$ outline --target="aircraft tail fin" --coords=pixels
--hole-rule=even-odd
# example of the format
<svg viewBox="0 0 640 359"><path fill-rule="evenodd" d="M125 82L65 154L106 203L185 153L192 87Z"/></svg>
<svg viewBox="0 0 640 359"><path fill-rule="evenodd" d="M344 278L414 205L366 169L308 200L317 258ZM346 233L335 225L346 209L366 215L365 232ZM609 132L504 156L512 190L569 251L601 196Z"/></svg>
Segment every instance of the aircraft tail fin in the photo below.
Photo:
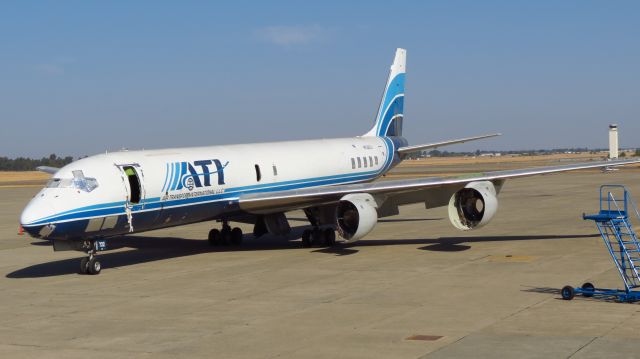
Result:
<svg viewBox="0 0 640 359"><path fill-rule="evenodd" d="M402 136L403 115L404 95L406 64L406 50L399 47L396 51L395 56L378 110L373 128L363 136L373 137L378 136Z"/></svg>

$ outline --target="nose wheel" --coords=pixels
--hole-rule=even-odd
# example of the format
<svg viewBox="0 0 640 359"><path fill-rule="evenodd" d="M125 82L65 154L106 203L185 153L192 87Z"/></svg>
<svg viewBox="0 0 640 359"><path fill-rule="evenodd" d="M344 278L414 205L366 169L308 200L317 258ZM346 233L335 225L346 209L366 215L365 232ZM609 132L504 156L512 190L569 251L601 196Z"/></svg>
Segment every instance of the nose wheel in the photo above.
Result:
<svg viewBox="0 0 640 359"><path fill-rule="evenodd" d="M97 257L97 252L99 248L104 250L105 246L104 242L97 243L101 241L84 241L84 247L88 255L88 256L81 259L80 264L80 273L85 274L96 275L100 273L101 269L101 264Z"/></svg>
<svg viewBox="0 0 640 359"><path fill-rule="evenodd" d="M81 258L80 267L80 273L85 274L96 275L100 273L101 269L101 265L100 261L98 261L94 251L90 251L88 257Z"/></svg>

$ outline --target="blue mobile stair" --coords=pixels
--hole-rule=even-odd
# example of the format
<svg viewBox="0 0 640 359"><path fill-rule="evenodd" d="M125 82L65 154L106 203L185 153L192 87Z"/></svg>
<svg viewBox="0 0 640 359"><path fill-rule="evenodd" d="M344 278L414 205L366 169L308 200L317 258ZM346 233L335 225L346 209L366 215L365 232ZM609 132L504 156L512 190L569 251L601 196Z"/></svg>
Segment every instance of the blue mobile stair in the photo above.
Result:
<svg viewBox="0 0 640 359"><path fill-rule="evenodd" d="M600 189L600 210L598 214L590 215L583 214L583 219L594 221L599 231L613 261L624 283L624 289L614 289L596 288L592 283L584 283L579 289L568 286L562 288L561 295L564 300L572 300L577 293L587 297L603 297L614 298L622 302L632 302L640 300L640 290L634 290L640 287L640 243L634 231L630 217L640 220L640 214L636 205L633 201L629 191L622 185L602 185Z"/></svg>

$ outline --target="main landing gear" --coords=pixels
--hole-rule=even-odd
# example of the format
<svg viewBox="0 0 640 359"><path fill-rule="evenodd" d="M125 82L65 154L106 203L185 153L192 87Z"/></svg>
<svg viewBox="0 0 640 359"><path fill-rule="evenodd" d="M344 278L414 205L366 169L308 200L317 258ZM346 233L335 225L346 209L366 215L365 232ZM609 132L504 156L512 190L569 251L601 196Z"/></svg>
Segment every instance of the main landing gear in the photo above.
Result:
<svg viewBox="0 0 640 359"><path fill-rule="evenodd" d="M243 233L241 229L237 227L231 229L227 222L223 222L222 230L214 229L210 230L208 237L209 242L211 246L226 245L241 245L243 237Z"/></svg>
<svg viewBox="0 0 640 359"><path fill-rule="evenodd" d="M336 239L335 232L333 228L327 228L323 229L321 228L315 227L312 229L307 229L303 231L302 238L302 246L305 248L309 248L316 244L325 246L330 247L336 244Z"/></svg>
<svg viewBox="0 0 640 359"><path fill-rule="evenodd" d="M97 259L96 252L97 254L97 244L94 242L89 242L85 247L88 247L87 251L88 257L81 258L80 267L80 273L85 274L96 275L100 273L101 269L101 263Z"/></svg>

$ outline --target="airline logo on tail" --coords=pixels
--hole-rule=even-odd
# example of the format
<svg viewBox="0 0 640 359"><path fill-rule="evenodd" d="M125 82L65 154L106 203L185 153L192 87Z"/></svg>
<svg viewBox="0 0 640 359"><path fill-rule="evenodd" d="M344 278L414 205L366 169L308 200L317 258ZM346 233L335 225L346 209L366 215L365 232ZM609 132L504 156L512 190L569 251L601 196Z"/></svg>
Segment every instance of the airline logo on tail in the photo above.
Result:
<svg viewBox="0 0 640 359"><path fill-rule="evenodd" d="M228 160L224 165L217 159L212 160L202 160L191 162L185 162L187 161L167 163L166 168L165 181L163 187L162 192L167 192L181 190L185 188L192 192L195 188L210 187L213 174L217 175L217 185L225 185L224 176L224 170L229 163Z"/></svg>
<svg viewBox="0 0 640 359"><path fill-rule="evenodd" d="M401 127L403 115L404 97L404 93L405 73L401 73L396 75L388 86L386 90L385 96L380 108L380 113L378 114L377 127L377 136L401 136Z"/></svg>
<svg viewBox="0 0 640 359"><path fill-rule="evenodd" d="M398 48L396 52L394 59L376 117L374 127L364 136L402 136L402 128L405 86L406 64L406 50Z"/></svg>

